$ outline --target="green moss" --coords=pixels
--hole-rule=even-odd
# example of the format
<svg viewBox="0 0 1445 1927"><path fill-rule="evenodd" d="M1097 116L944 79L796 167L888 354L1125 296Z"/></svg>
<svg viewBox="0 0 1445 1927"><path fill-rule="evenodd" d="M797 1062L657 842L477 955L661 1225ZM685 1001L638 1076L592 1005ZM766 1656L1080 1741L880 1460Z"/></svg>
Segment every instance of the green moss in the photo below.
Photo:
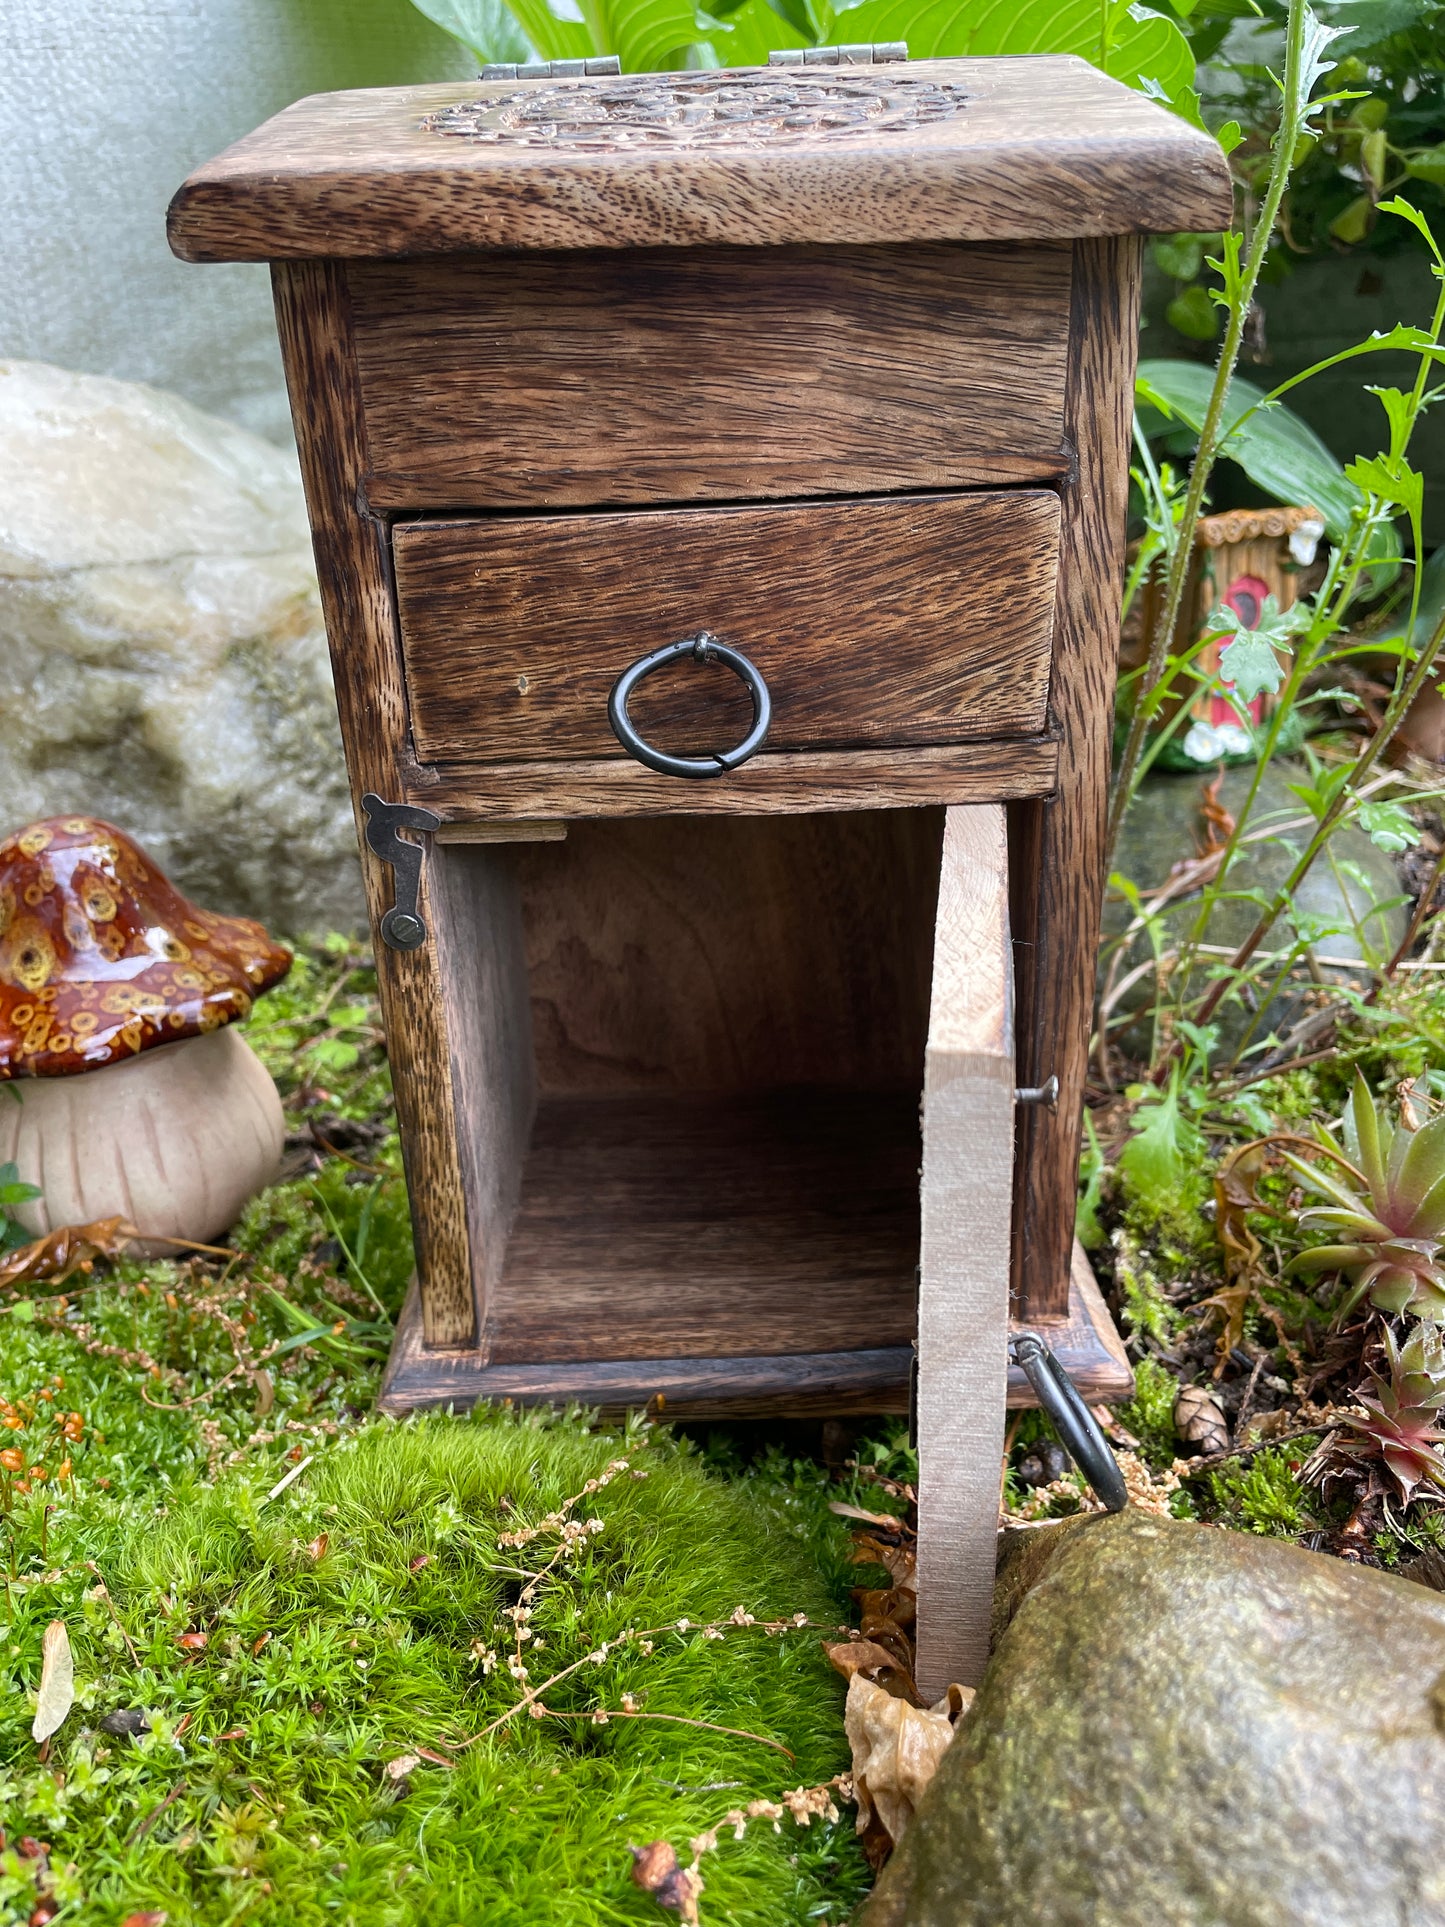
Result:
<svg viewBox="0 0 1445 1927"><path fill-rule="evenodd" d="M1259 1453L1246 1465L1231 1462L1210 1476L1210 1487L1219 1513L1219 1523L1269 1536L1296 1537L1316 1523L1309 1510L1306 1492L1297 1474L1308 1455L1314 1441L1303 1438L1288 1446Z"/></svg>
<svg viewBox="0 0 1445 1927"><path fill-rule="evenodd" d="M172 1922L396 1923L448 1921L609 1923L657 1918L629 1881L627 1843L666 1836L679 1847L733 1804L828 1778L846 1764L837 1682L810 1628L777 1635L741 1628L713 1640L697 1629L742 1607L764 1618L806 1612L826 1627L832 1610L802 1534L763 1490L730 1491L670 1441L595 1435L573 1423L493 1414L370 1426L326 1448L287 1493L268 1501L265 1482L236 1472L210 1488L192 1484L153 1509L91 1499L53 1529L44 1567L35 1507L22 1512L2 1649L11 1684L0 1729L0 1801L9 1827L51 1840L57 1862L71 1865L78 1918L106 1927L135 1910L166 1909ZM765 1927L843 1912L864 1889L864 1871L847 1821L776 1834L766 1824L707 1860L711 1917ZM536 1682L624 1632L690 1620L691 1630L658 1635L651 1656L626 1645L547 1692L546 1703L581 1720L515 1719L492 1737L463 1746L517 1701L505 1609L558 1543L551 1532L524 1549L501 1545L498 1534L541 1519L621 1455L646 1478L619 1475L575 1510L603 1525L539 1592L527 1662ZM70 1627L81 1701L44 1768L27 1734L42 1631L52 1616ZM784 1743L795 1757L712 1730L624 1717L593 1725L589 1709L619 1706L630 1691L644 1710L736 1728ZM155 1730L137 1740L81 1732L118 1707L145 1708ZM384 1766L422 1746L454 1757L454 1768L421 1762L398 1789ZM137 1825L166 1801L164 1816L137 1840ZM180 1635L205 1632L205 1650L181 1648ZM104 1577L116 1616L94 1587ZM0 1920L24 1921L23 1900Z"/></svg>
<svg viewBox="0 0 1445 1927"><path fill-rule="evenodd" d="M1165 1347L1183 1322L1182 1315L1170 1304L1151 1264L1144 1258L1138 1238L1127 1225L1114 1232L1113 1240L1115 1281L1120 1303L1122 1319L1128 1332L1141 1334Z"/></svg>
<svg viewBox="0 0 1445 1927"><path fill-rule="evenodd" d="M442 1766L420 1764L398 1790L381 1769L419 1744L443 1752L505 1710L518 1691L504 1668L483 1672L471 1642L496 1650L532 1549L500 1548L497 1533L546 1511L621 1449L650 1471L587 1498L605 1527L538 1607L544 1662L579 1656L628 1624L701 1623L736 1606L836 1623L860 1571L847 1564L848 1528L826 1508L838 1491L877 1511L895 1504L862 1478L838 1488L817 1464L773 1450L714 1472L666 1431L627 1440L590 1431L585 1416L437 1418L403 1426L369 1417L392 1321L412 1267L411 1235L369 963L340 938L302 953L289 981L262 1001L247 1033L282 1085L295 1170L308 1141L341 1149L253 1201L231 1236L234 1259L120 1264L64 1286L0 1291L0 1386L26 1472L0 1489L13 1508L1 1549L0 1826L51 1841L61 1919L112 1927L130 1912L164 1909L174 1927L236 1921L362 1927L481 1921L608 1927L662 1918L630 1881L626 1842L666 1836L686 1858L687 1841L737 1803L829 1777L846 1764L841 1695L810 1627L780 1639L741 1629L716 1642L691 1632L584 1669L555 1691L558 1711L622 1702L782 1740L794 1760L754 1740L663 1720L517 1721ZM847 1810L840 1825L774 1833L766 1821L707 1859L706 1917L719 1925L843 1919L867 1884ZM43 1628L53 1616L71 1629L81 1699L43 1765L28 1734ZM0 1927L21 1927L35 1906L34 1868L0 1853ZM153 1713L153 1731L137 1740L97 1735L98 1719L121 1706ZM907 1468L907 1444L891 1431L859 1455ZM302 1477L274 1500L265 1496L307 1456ZM202 1652L176 1646L186 1630L208 1633Z"/></svg>
<svg viewBox="0 0 1445 1927"><path fill-rule="evenodd" d="M1177 1455L1178 1444L1173 1415L1179 1387L1175 1377L1154 1359L1145 1357L1135 1367L1135 1394L1132 1400L1118 1408L1117 1418L1139 1439L1142 1454L1151 1465L1161 1469L1169 1466Z"/></svg>

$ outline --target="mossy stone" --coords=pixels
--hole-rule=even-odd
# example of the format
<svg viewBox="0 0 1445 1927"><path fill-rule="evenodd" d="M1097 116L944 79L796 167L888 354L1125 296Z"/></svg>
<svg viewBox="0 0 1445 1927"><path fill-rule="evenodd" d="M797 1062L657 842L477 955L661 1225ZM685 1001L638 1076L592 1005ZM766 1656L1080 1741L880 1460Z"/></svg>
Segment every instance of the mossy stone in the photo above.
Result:
<svg viewBox="0 0 1445 1927"><path fill-rule="evenodd" d="M1445 1599L1411 1582L1270 1540L1132 1512L1006 1535L996 1605L999 1641L977 1699L861 1919L860 1927L1377 1927L1436 1927L1445 1917Z"/></svg>

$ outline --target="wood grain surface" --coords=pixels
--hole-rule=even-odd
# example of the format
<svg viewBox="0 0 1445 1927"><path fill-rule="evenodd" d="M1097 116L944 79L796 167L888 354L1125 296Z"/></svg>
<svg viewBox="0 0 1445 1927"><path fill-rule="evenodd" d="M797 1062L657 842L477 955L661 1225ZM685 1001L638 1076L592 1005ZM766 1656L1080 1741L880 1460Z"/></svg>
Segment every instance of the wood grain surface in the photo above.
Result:
<svg viewBox="0 0 1445 1927"><path fill-rule="evenodd" d="M1037 1106L1020 1109L1015 1222L1015 1287L1021 1313L1028 1318L1061 1316L1067 1306L1087 1050L1091 1026L1097 943L1104 885L1104 844L1120 606L1140 277L1140 244L1127 238L1077 244L1073 285L1073 356L1065 404L1069 434L1076 453L1076 471L1062 489L1063 518L1050 711L1061 731L1059 791L1050 801L1016 807L1011 820L1012 918L1017 947L1018 1081L1035 1087L1057 1074L1061 1089L1056 1112Z"/></svg>
<svg viewBox="0 0 1445 1927"><path fill-rule="evenodd" d="M798 1352L908 1344L913 1335L918 1244L918 1097L916 1085L890 1093L799 1087L751 1093L541 1098L502 1277L493 1295L489 1355L492 1363Z"/></svg>
<svg viewBox="0 0 1445 1927"><path fill-rule="evenodd" d="M629 758L570 763L413 765L407 776L406 798L458 820L525 821L541 816L615 816L786 814L994 801L1048 795L1056 788L1059 753L1057 736L1049 735L936 748L778 753L761 752L740 769L713 780L682 780L653 772Z"/></svg>
<svg viewBox="0 0 1445 1927"><path fill-rule="evenodd" d="M1051 490L876 499L822 504L408 523L394 530L396 578L413 739L422 762L598 759L625 755L607 720L613 681L640 655L704 628L747 655L766 679L774 708L768 745L781 751L887 743L956 742L1038 732L1045 721L1059 504ZM630 704L633 723L657 748L688 755L732 746L751 726L751 703L731 670L688 661L646 679Z"/></svg>
<svg viewBox="0 0 1445 1927"><path fill-rule="evenodd" d="M1007 1372L1013 1171L1014 1061L1007 832L1001 806L950 809L946 814L937 909L923 1104L917 1430L919 1456L917 1677L925 1704L941 1697L952 1680L976 1686L988 1658Z"/></svg>
<svg viewBox="0 0 1445 1927"><path fill-rule="evenodd" d="M381 1410L397 1413L434 1406L466 1408L478 1400L510 1398L521 1404L578 1402L598 1406L609 1415L647 1407L661 1417L700 1418L831 1415L853 1413L900 1414L908 1412L912 1346L714 1358L594 1359L581 1363L490 1364L480 1350L432 1350L425 1347L419 1295L414 1286L404 1306L378 1403ZM1076 1246L1068 1319L1039 1326L1070 1378L1090 1402L1131 1397L1134 1379L1082 1252ZM1020 1369L1009 1369L1008 1408L1031 1408L1036 1401Z"/></svg>
<svg viewBox="0 0 1445 1927"><path fill-rule="evenodd" d="M747 1092L788 1084L865 1090L921 1087L942 827L941 811L922 809L819 815L572 823L567 842L515 852L539 1087L544 1094Z"/></svg>
<svg viewBox="0 0 1445 1927"><path fill-rule="evenodd" d="M191 175L172 201L167 224L172 250L189 260L252 260L434 254L492 248L561 248L1027 239L1219 229L1233 216L1226 164L1214 139L1073 56L910 62L909 75L961 84L970 96L964 111L934 125L888 128L836 141L596 152L479 144L426 131L423 118L454 103L516 92L515 81L341 92L303 99Z"/></svg>
<svg viewBox="0 0 1445 1927"><path fill-rule="evenodd" d="M276 309L309 512L343 736L360 832L359 798L366 790L400 801L409 760L402 672L390 590L389 547L384 527L357 507L362 467L360 396L356 386L346 291L340 270L322 261L278 267L273 274ZM466 1208L455 1131L455 1089L436 945L405 954L387 947L377 936L381 917L394 901L391 872L361 843L361 855L419 1264L427 1281L424 1301L427 1337L435 1345L472 1343L476 1322ZM422 917L430 915L430 877L423 865Z"/></svg>
<svg viewBox="0 0 1445 1927"><path fill-rule="evenodd" d="M429 947L434 949L444 1008L451 1071L452 1121L466 1201L469 1255L478 1327L485 1323L490 1297L500 1279L505 1251L519 1199L522 1171L535 1112L537 1086L521 903L511 851L490 846L433 844L428 851L430 922Z"/></svg>
<svg viewBox="0 0 1445 1927"><path fill-rule="evenodd" d="M935 245L897 247L639 249L354 263L348 268L370 463L365 489L372 506L395 509L552 507L894 491L1043 480L1063 471L1062 412L1068 321L1069 248Z"/></svg>

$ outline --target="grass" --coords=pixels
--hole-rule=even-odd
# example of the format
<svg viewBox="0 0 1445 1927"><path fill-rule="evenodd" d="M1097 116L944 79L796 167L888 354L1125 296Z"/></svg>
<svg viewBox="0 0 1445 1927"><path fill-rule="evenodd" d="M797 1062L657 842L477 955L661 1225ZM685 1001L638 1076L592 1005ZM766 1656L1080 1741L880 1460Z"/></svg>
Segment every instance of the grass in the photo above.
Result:
<svg viewBox="0 0 1445 1927"><path fill-rule="evenodd" d="M827 1780L847 1765L838 1682L818 1641L847 1611L846 1529L825 1508L833 1490L821 1468L773 1449L749 1461L722 1435L696 1446L662 1428L598 1429L584 1413L442 1415L398 1424L369 1415L391 1325L411 1268L409 1227L368 961L337 942L301 956L291 981L261 1003L250 1034L282 1085L290 1128L287 1177L248 1208L225 1259L118 1265L77 1280L0 1292L0 1419L13 1470L0 1474L0 1827L0 1927L30 1922L40 1893L23 1837L48 1843L53 1918L101 1927L163 1913L171 1927L553 1923L590 1927L665 1918L631 1882L628 1843L667 1837L679 1850L733 1806ZM840 1823L755 1825L706 1859L703 1922L762 1927L845 1919L868 1882L847 1809ZM533 1685L634 1628L690 1626L613 1648L544 1694L557 1718L515 1717L479 1738L520 1699L512 1608L561 1545L557 1526L507 1545L581 1492L569 1519L599 1521L539 1584L523 1650ZM30 1734L45 1624L65 1622L75 1655L78 1703L42 1758ZM763 1620L808 1615L804 1628L699 1630L741 1608ZM101 1721L125 1709L146 1714L148 1732L106 1733ZM629 1467L582 1493L618 1457Z"/></svg>

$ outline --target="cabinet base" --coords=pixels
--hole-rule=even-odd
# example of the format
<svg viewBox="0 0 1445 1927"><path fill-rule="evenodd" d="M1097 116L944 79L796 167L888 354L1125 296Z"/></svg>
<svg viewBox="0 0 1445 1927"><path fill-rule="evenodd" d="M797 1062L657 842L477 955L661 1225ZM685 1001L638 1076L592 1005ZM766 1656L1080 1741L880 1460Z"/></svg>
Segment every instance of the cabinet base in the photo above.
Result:
<svg viewBox="0 0 1445 1927"><path fill-rule="evenodd" d="M648 1407L658 1416L686 1419L907 1413L912 1347L752 1356L658 1358L572 1362L489 1363L483 1351L428 1349L424 1343L419 1295L414 1285L404 1308L378 1400L379 1409L390 1412L508 1400L523 1404L580 1402L609 1412ZM1077 1387L1092 1402L1121 1400L1133 1392L1133 1372L1082 1249L1074 1246L1067 1320L1031 1324L1047 1341ZM1007 1405L1024 1408L1036 1403L1020 1370L1010 1369Z"/></svg>

